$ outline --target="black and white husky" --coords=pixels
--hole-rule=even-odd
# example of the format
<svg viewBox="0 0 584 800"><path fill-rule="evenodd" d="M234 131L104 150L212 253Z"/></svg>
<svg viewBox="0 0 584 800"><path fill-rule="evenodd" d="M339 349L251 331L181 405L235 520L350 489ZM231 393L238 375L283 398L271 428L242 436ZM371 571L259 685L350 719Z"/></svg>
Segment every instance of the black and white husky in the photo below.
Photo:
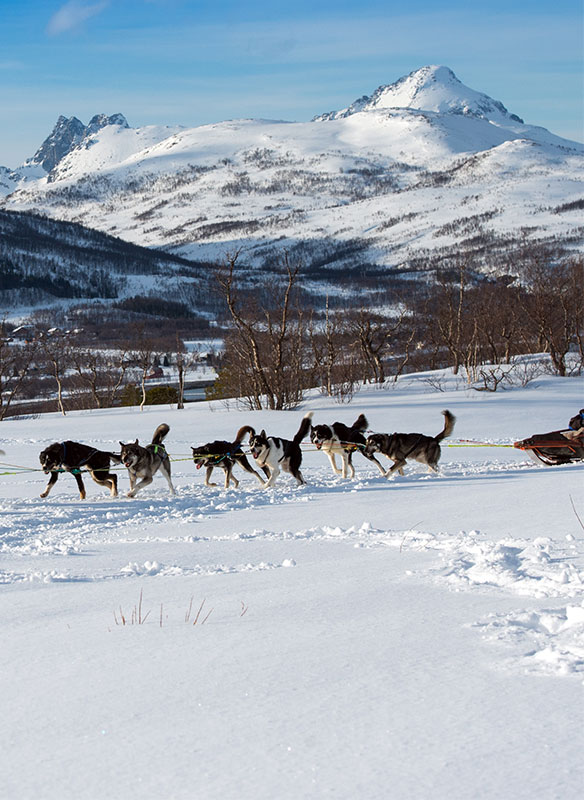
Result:
<svg viewBox="0 0 584 800"><path fill-rule="evenodd" d="M274 486L281 469L291 474L297 481L299 485L304 485L305 481L300 470L302 455L300 444L308 433L313 412L308 412L303 418L299 429L293 439L289 440L273 436L267 436L264 429L257 435L252 426L245 426L245 430L249 433L249 444L251 453L257 465L269 474L269 480L264 484L264 488L270 488Z"/></svg>
<svg viewBox="0 0 584 800"><path fill-rule="evenodd" d="M446 409L442 413L445 418L444 429L434 437L416 433L371 434L366 441L365 454L381 453L394 462L390 469L385 472L386 477L390 477L397 471L402 475L407 459L412 459L427 465L430 472L436 472L441 453L440 442L452 433L455 422L455 416Z"/></svg>
<svg viewBox="0 0 584 800"><path fill-rule="evenodd" d="M143 488L152 483L154 475L159 469L167 481L171 493L175 495L175 490L171 480L171 470L170 459L162 442L170 430L169 425L162 423L155 431L151 443L145 447L140 446L137 439L132 443L125 444L121 442L121 461L128 469L130 484L130 491L126 493L128 497L134 497ZM142 479L137 483L137 478Z"/></svg>
<svg viewBox="0 0 584 800"><path fill-rule="evenodd" d="M351 427L339 422L335 422L331 425L321 424L311 427L310 439L317 449L326 453L329 458L334 473L346 478L349 470L351 479L356 474L352 462L353 451L358 450L368 459L376 464L381 473L385 476L385 471L382 465L376 458L374 454L366 452L365 448L366 440L362 433L370 426L364 414L360 414ZM342 468L338 469L335 456L339 454L342 464Z"/></svg>
<svg viewBox="0 0 584 800"><path fill-rule="evenodd" d="M230 442L222 440L218 440L196 447L192 447L193 459L198 469L206 466L205 486L212 487L218 485L209 481L214 468L219 467L224 470L225 476L224 488L228 489L230 481L234 483L235 487L239 487L239 482L231 473L236 462L246 471L255 475L262 486L266 483L261 475L251 466L241 447L242 440L250 430L249 426L243 426L238 432L234 441ZM263 468L267 478L270 474L267 469Z"/></svg>

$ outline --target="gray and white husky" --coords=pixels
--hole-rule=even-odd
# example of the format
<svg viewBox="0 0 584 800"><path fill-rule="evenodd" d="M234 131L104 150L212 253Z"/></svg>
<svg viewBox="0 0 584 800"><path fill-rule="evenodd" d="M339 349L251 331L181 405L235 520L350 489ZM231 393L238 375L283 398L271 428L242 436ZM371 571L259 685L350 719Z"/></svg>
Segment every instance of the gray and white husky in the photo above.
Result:
<svg viewBox="0 0 584 800"><path fill-rule="evenodd" d="M297 481L300 486L306 483L300 470L302 455L300 444L308 433L313 412L308 412L303 418L299 429L293 439L289 440L273 436L267 436L264 429L258 435L252 426L245 426L245 431L249 433L249 445L251 453L257 466L269 472L269 480L264 484L264 488L270 488L274 486L281 469L291 474Z"/></svg>
<svg viewBox="0 0 584 800"><path fill-rule="evenodd" d="M418 433L372 434L367 438L364 453L368 454L381 453L394 462L390 469L385 473L386 477L390 477L397 471L402 475L407 459L412 459L427 465L430 472L436 472L441 453L440 442L452 433L455 422L455 417L450 411L444 410L445 423L442 431L434 437Z"/></svg>
<svg viewBox="0 0 584 800"><path fill-rule="evenodd" d="M134 497L143 488L152 483L155 474L159 469L167 481L171 494L175 494L175 490L171 480L171 466L169 457L162 442L170 430L169 426L164 423L158 426L154 433L151 444L144 447L140 445L138 438L132 443L125 444L121 441L121 461L127 468L129 473L130 489L127 493L127 497ZM137 478L142 479L137 483Z"/></svg>

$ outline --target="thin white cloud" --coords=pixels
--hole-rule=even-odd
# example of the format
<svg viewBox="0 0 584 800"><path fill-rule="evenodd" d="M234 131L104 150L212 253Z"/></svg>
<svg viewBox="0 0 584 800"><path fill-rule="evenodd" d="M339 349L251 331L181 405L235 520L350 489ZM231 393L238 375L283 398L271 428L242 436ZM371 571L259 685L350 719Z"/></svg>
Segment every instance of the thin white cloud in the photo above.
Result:
<svg viewBox="0 0 584 800"><path fill-rule="evenodd" d="M8 60L6 61L0 61L0 71L5 70L20 70L26 66L23 62L15 60Z"/></svg>
<svg viewBox="0 0 584 800"><path fill-rule="evenodd" d="M102 12L109 5L109 0L101 0L95 3L88 3L81 0L70 0L65 4L51 17L47 26L47 33L52 36L76 29L87 20Z"/></svg>

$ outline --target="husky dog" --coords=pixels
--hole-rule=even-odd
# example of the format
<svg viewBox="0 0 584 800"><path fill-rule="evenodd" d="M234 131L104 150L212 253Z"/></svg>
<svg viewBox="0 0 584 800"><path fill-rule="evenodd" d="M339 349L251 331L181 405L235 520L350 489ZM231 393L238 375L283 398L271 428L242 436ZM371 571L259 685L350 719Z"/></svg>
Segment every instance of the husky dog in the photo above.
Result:
<svg viewBox="0 0 584 800"><path fill-rule="evenodd" d="M251 426L245 426L241 430L245 433L249 433L249 442L250 450L258 466L263 469L269 475L269 479L264 485L264 489L273 487L280 472L280 468L289 473L296 479L299 485L305 484L300 468L302 457L300 444L310 429L310 421L314 412L309 412L303 417L300 427L293 440L289 440L273 436L267 436L263 429L258 435Z"/></svg>
<svg viewBox="0 0 584 800"><path fill-rule="evenodd" d="M214 467L221 467L225 474L224 488L228 489L230 482L234 483L235 487L239 487L239 482L231 473L236 462L246 471L255 475L262 486L266 483L261 475L252 467L242 449L241 444L244 437L249 431L249 426L243 426L238 432L233 443L222 440L217 440L207 444L192 448L193 457L197 470L206 466L205 486L213 487L218 485L209 481ZM263 466L264 473L269 477L269 471Z"/></svg>
<svg viewBox="0 0 584 800"><path fill-rule="evenodd" d="M322 450L328 455L334 474L341 474L343 478L347 478L347 472L350 471L350 477L354 478L355 472L352 462L352 455L355 450L359 450L367 458L375 463L382 474L386 474L384 468L374 455L366 452L365 447L366 439L362 434L369 426L365 416L361 413L351 427L337 421L330 425L322 424L311 426L310 439L318 450ZM342 461L342 469L337 468L335 454L339 454Z"/></svg>
<svg viewBox="0 0 584 800"><path fill-rule="evenodd" d="M423 434L413 433L371 434L366 441L365 452L370 454L381 453L395 463L384 473L387 478L397 471L402 475L407 459L410 458L427 465L430 472L438 472L437 466L441 453L440 442L452 433L456 419L448 410L444 410L445 423L442 431L436 437L430 437Z"/></svg>
<svg viewBox="0 0 584 800"><path fill-rule="evenodd" d="M39 497L46 498L59 477L59 472L63 470L72 473L76 480L82 501L86 498L86 491L81 475L81 468L87 469L94 481L99 484L108 488L112 497L117 496L117 476L110 472L110 461L118 463L122 460L120 456L110 452L101 451L81 443L69 441L54 443L40 453L39 458L43 471L51 476L46 488Z"/></svg>
<svg viewBox="0 0 584 800"><path fill-rule="evenodd" d="M169 425L162 423L155 431L151 443L145 447L140 446L137 439L132 443L125 444L120 441L121 449L120 459L129 471L130 490L127 494L128 497L134 497L143 488L152 483L154 475L159 469L167 481L171 493L176 494L171 479L171 470L170 459L162 442L170 430ZM142 479L136 484L137 477Z"/></svg>

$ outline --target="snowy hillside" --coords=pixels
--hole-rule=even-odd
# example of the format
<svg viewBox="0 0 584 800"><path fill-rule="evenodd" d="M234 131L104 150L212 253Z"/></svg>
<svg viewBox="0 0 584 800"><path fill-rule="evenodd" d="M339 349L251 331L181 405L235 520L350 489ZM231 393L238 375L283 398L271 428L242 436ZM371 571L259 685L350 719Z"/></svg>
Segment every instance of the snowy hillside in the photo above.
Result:
<svg viewBox="0 0 584 800"><path fill-rule="evenodd" d="M309 268L317 264L337 273L348 265L363 264L409 271L426 270L454 253L467 252L484 271L509 270L510 251L520 242L542 243L570 250L583 244L581 220L583 145L559 138L541 127L525 124L499 102L463 85L447 67L425 67L340 111L323 115L310 122L235 120L190 129L130 128L118 117L83 135L43 178L23 176L19 183L13 171L0 174L7 208L39 210L56 218L76 221L142 245L166 248L193 259L217 259L240 247L248 263L269 265L275 248L299 252Z"/></svg>
<svg viewBox="0 0 584 800"><path fill-rule="evenodd" d="M580 380L543 377L523 388L493 394L472 392L448 372L405 376L394 388L361 390L350 405L337 405L316 393L293 412L250 412L201 403L180 411L166 407L90 411L2 422L0 613L3 620L1 792L4 797L61 800L160 798L223 800L356 800L463 800L580 798L583 782L582 682L584 677L584 539L581 465L539 467L510 444L531 434L563 427L583 403ZM333 475L325 455L304 444L303 488L285 475L267 492L236 466L239 489L206 488L189 455L190 446L218 438L231 439L242 423L282 436L293 436L305 411L314 411L314 422L351 421L364 411L373 430L439 432L445 407L457 417L452 438L443 442L441 476L428 475L417 463L408 465L405 476L389 482L356 453L356 480L343 480ZM62 476L47 500L39 497L48 479L38 470L38 452L52 442L72 438L102 449L117 449L119 439L147 441L162 420L171 425L167 441L177 493L171 497L161 476L135 499L111 498L87 478L88 500L79 502L72 476ZM122 491L129 487L125 470L118 471Z"/></svg>
<svg viewBox="0 0 584 800"><path fill-rule="evenodd" d="M133 296L151 287L159 298L168 297L204 312L209 306L207 284L208 265L190 262L168 253L139 246L74 223L59 221L29 213L0 210L0 261L2 268L0 283L0 314L23 313L23 308L58 306L94 299L114 301Z"/></svg>

